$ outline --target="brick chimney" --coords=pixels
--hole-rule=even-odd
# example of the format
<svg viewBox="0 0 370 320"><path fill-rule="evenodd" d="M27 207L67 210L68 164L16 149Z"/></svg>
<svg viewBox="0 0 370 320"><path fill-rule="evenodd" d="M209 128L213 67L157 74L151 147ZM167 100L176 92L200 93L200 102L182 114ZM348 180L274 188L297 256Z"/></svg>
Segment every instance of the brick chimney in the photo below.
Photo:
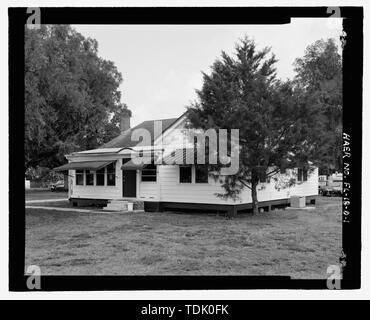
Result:
<svg viewBox="0 0 370 320"><path fill-rule="evenodd" d="M132 117L128 114L123 114L125 115L122 115L120 123L120 129L121 133L122 133L130 129L130 117Z"/></svg>

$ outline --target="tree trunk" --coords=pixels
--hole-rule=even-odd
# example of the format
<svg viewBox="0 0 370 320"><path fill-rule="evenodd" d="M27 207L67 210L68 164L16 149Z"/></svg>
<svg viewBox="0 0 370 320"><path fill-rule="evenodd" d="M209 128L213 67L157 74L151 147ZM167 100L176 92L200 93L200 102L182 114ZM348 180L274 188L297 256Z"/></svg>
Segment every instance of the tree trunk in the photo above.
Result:
<svg viewBox="0 0 370 320"><path fill-rule="evenodd" d="M252 176L251 189L252 189L251 194L252 192L252 209L253 215L259 214L258 213L258 204L257 191L258 179L257 179Z"/></svg>

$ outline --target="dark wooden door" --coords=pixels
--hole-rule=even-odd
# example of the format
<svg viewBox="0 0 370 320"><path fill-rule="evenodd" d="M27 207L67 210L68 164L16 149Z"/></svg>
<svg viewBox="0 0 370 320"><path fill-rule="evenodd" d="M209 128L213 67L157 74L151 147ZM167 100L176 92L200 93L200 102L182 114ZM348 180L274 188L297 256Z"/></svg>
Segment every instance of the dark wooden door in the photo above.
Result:
<svg viewBox="0 0 370 320"><path fill-rule="evenodd" d="M123 197L136 197L136 170L123 170Z"/></svg>

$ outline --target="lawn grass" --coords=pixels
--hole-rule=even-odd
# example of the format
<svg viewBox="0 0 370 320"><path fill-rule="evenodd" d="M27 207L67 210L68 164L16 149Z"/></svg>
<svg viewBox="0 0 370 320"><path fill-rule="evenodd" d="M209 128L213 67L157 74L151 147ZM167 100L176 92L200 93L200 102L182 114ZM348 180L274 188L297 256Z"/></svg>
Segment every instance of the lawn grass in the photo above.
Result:
<svg viewBox="0 0 370 320"><path fill-rule="evenodd" d="M294 278L326 278L328 265L337 264L340 256L342 228L341 219L341 198L319 198L316 210L277 210L253 216L244 214L230 220L216 214L152 213L121 214L117 213L92 213L62 212L57 210L26 209L26 266L35 264L41 267L42 274L55 275L288 275Z"/></svg>
<svg viewBox="0 0 370 320"><path fill-rule="evenodd" d="M35 202L28 205L32 206L38 206L42 207L43 206L59 208L75 208L68 200L62 201L57 201L39 202Z"/></svg>
<svg viewBox="0 0 370 320"><path fill-rule="evenodd" d="M25 197L26 201L31 200L36 200L55 199L59 199L68 198L68 192L53 192L49 190L40 190L34 189L36 190L26 190L25 193Z"/></svg>
<svg viewBox="0 0 370 320"><path fill-rule="evenodd" d="M58 209L59 208L63 208L82 209L101 210L102 210L102 206L94 205L89 205L77 206L79 207L73 206L73 204L68 200L62 200L61 201L57 201L37 202L30 203L29 206L34 207L50 207Z"/></svg>
<svg viewBox="0 0 370 320"><path fill-rule="evenodd" d="M87 205L73 206L73 202L72 204L69 200L57 201L37 202L30 203L29 206L36 207L46 207L44 206L55 208L64 208L83 209L89 209L97 211L101 210L105 206L103 205L97 205L91 204ZM143 202L141 201L134 201L134 210L143 210Z"/></svg>

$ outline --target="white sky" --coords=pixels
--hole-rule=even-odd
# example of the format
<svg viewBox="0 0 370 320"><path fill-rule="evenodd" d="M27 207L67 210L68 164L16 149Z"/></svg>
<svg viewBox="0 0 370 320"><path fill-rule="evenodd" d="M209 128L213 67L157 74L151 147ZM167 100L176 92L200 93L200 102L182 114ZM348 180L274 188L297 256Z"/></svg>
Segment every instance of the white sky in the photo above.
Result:
<svg viewBox="0 0 370 320"><path fill-rule="evenodd" d="M122 102L126 103L133 113L131 124L135 125L146 120L176 117L181 115L190 101L196 98L195 89L201 87L201 71L208 72L211 64L220 56L221 50L231 54L234 50L235 42L246 34L255 40L259 48L270 46L278 59L277 68L278 76L283 79L292 78L294 74L293 65L295 58L303 56L305 48L317 40L333 37L338 40L342 30L331 22L336 19L312 18L308 19L292 19L291 24L281 25L149 25L75 25L76 30L85 36L97 39L99 46L99 56L114 62L123 77L123 82L120 88L122 95Z"/></svg>

